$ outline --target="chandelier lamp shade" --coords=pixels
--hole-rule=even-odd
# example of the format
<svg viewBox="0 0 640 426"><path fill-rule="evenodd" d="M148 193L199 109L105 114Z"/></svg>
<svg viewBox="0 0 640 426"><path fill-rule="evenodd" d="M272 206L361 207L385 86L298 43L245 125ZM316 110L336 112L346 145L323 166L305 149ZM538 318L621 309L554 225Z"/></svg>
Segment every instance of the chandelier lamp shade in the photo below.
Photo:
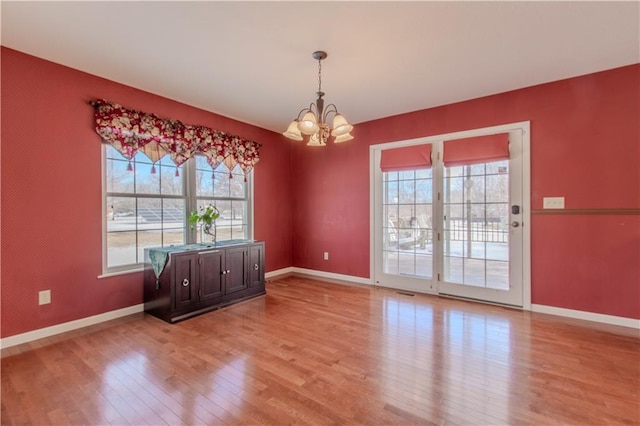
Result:
<svg viewBox="0 0 640 426"><path fill-rule="evenodd" d="M322 60L326 59L327 53L323 51L316 51L312 55L318 62L318 88L316 101L307 108L302 109L288 127L283 135L290 139L297 141L302 141L305 137L302 135L308 136L307 146L325 146L330 136L334 137L334 143L339 143L351 140L353 137L350 133L353 128L347 121L343 115L339 113L335 104L330 104L325 108L321 83ZM331 128L328 122L331 115L334 115Z"/></svg>

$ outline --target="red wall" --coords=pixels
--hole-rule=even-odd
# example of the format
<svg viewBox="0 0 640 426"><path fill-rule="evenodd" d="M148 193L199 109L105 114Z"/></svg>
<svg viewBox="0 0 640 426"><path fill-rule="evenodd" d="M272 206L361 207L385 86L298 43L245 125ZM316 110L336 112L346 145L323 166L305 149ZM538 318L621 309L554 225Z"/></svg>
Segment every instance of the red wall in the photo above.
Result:
<svg viewBox="0 0 640 426"><path fill-rule="evenodd" d="M278 134L18 52L2 46L1 55L2 103L1 216L2 337L37 329L142 303L142 272L100 279L102 249L101 220L101 143L92 126L93 109L86 101L96 98L106 98L129 107L180 120L186 123L203 125L262 143L261 158L255 169L255 238L266 241L266 269L274 270L291 266L291 228L290 145ZM38 306L38 290L52 289L52 304Z"/></svg>
<svg viewBox="0 0 640 426"><path fill-rule="evenodd" d="M369 278L369 235L370 217L369 194L369 145L522 121L531 121L531 205L533 210L542 209L543 196L565 196L566 209L640 209L640 133L639 128L640 64L468 101L358 124L353 131L354 141L317 150L298 144L292 150L293 203L293 262L298 267ZM532 303L640 319L640 215L532 215ZM330 260L322 260L323 251L330 251Z"/></svg>
<svg viewBox="0 0 640 426"><path fill-rule="evenodd" d="M543 196L565 196L567 209L640 209L640 132L639 128L640 64L455 104L409 113L356 125L353 142L316 149L293 143L278 134L2 47L2 73L1 240L0 245L2 289L1 337L33 330L142 303L141 273L98 279L101 269L101 195L100 142L92 127L93 109L86 102L94 98L108 98L125 106L236 134L262 143L261 160L255 170L255 238L267 241L267 269L271 271L292 266L369 278L369 145L521 121L531 120L531 208L541 209ZM532 303L640 319L640 215L532 215ZM51 288L53 304L37 306L37 292ZM321 259L324 251L331 253L328 262Z"/></svg>

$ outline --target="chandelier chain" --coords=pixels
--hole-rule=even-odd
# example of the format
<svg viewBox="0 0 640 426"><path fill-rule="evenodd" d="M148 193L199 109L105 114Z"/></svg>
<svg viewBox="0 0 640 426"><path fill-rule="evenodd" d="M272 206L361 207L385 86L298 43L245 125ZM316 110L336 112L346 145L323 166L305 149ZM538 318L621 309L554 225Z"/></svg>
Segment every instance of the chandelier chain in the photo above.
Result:
<svg viewBox="0 0 640 426"><path fill-rule="evenodd" d="M321 59L319 59L318 62L318 82L319 80L318 92L321 92Z"/></svg>

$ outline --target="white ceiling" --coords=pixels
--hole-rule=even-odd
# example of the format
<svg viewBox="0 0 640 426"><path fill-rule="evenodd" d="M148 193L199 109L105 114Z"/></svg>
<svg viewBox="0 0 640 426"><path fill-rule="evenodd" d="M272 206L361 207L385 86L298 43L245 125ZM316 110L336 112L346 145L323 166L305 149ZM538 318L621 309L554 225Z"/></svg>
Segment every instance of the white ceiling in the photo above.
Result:
<svg viewBox="0 0 640 426"><path fill-rule="evenodd" d="M217 113L281 133L298 112L314 100L317 87L317 62L310 56L315 49L328 51L322 75L326 103L335 103L350 122L356 123L487 95L640 62L640 2L624 2L210 2L21 2L1 1L2 45Z"/></svg>

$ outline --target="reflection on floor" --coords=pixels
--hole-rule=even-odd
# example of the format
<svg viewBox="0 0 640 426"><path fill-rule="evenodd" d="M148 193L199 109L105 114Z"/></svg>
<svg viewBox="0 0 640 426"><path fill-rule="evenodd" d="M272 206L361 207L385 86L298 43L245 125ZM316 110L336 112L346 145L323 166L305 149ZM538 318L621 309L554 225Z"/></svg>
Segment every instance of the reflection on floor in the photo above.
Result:
<svg viewBox="0 0 640 426"><path fill-rule="evenodd" d="M389 289L331 284L299 277L287 277L267 283L268 295L172 325L149 316L137 315L2 351L2 424L312 424L541 424L640 424L639 398L640 382L640 340L636 330L604 325L425 295L403 295Z"/></svg>

